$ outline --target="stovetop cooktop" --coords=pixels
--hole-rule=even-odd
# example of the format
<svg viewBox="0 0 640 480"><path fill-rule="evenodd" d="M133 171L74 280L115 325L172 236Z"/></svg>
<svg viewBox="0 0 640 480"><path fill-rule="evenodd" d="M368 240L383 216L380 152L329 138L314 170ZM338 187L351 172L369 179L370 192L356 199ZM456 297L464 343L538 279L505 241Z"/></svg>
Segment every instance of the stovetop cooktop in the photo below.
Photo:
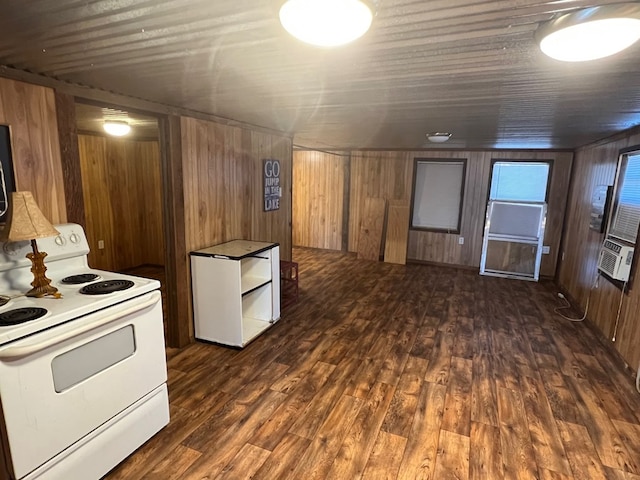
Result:
<svg viewBox="0 0 640 480"><path fill-rule="evenodd" d="M37 240L39 250L48 254L45 259L46 275L62 296L59 300L53 297L33 298L24 296L33 280L30 261L25 255L32 251L30 242L12 242L0 243L0 297L9 298L8 302L0 307L0 315L18 309L29 308L43 309L47 312L42 317L21 323L16 323L14 314L10 314L4 325L0 324L0 346L9 342L71 320L80 321L81 317L101 310L160 288L160 283L156 280L89 268L88 261L89 245L84 231L80 225L74 224L54 225L60 235ZM79 291L84 287L93 284L105 284L110 286L104 294L84 294Z"/></svg>
<svg viewBox="0 0 640 480"><path fill-rule="evenodd" d="M62 278L69 276L69 271L63 276L57 276L47 271L47 276L52 280L51 284L57 288L63 298L57 299L52 297L34 298L21 295L27 291L29 286L25 287L25 292L11 291L0 293L7 296L12 297L5 305L0 307L0 319L2 314L13 310L27 308L36 308L45 309L46 314L37 319L22 323L13 324L0 322L0 345L54 326L103 309L160 288L160 284L157 280L98 270L90 269L82 273L89 273L98 275L101 280L93 283L104 284L128 285L126 289L98 295L83 294L79 291L85 286L92 285L92 283L78 284L66 284L61 282Z"/></svg>

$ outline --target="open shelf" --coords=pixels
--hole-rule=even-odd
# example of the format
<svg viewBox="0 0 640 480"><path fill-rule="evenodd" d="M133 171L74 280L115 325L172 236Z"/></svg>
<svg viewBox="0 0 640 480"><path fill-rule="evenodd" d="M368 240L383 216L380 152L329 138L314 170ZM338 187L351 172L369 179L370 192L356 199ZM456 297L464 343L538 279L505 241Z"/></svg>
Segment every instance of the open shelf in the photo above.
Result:
<svg viewBox="0 0 640 480"><path fill-rule="evenodd" d="M262 286L267 284L271 282L271 278L257 277L248 277L243 275L241 278L241 293L243 296L254 291Z"/></svg>
<svg viewBox="0 0 640 480"><path fill-rule="evenodd" d="M244 346L271 326L271 323L267 321L245 316L242 320L242 332L243 346Z"/></svg>

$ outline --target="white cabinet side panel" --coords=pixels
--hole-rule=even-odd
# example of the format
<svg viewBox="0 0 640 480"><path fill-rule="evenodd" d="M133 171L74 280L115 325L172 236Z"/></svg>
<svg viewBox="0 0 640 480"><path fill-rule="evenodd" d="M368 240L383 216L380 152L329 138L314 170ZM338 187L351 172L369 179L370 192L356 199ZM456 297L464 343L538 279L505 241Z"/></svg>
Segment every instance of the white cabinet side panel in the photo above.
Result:
<svg viewBox="0 0 640 480"><path fill-rule="evenodd" d="M194 319L195 337L201 339L229 345L242 346L242 306L240 290L240 262L233 260L208 257L191 256Z"/></svg>

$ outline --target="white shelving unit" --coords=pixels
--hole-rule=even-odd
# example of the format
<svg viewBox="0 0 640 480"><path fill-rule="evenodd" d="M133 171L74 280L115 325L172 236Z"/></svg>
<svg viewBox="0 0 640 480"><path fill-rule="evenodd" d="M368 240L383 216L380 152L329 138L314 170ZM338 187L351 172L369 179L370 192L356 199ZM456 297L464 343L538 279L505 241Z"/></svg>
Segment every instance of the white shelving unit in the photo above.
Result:
<svg viewBox="0 0 640 480"><path fill-rule="evenodd" d="M277 243L259 242L243 240L236 240L190 252L192 282L195 338L232 346L243 347L268 328L280 318L280 288L279 247Z"/></svg>

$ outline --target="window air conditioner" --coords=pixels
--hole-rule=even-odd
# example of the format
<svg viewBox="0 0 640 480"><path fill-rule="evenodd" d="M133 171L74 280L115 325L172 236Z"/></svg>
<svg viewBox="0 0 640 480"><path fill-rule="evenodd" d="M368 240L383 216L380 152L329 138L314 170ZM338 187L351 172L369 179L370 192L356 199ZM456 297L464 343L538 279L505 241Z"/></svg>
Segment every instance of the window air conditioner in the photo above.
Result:
<svg viewBox="0 0 640 480"><path fill-rule="evenodd" d="M614 279L622 281L627 281L629 277L632 260L633 260L634 248L617 242L610 239L606 239L602 247L598 263L598 269Z"/></svg>

